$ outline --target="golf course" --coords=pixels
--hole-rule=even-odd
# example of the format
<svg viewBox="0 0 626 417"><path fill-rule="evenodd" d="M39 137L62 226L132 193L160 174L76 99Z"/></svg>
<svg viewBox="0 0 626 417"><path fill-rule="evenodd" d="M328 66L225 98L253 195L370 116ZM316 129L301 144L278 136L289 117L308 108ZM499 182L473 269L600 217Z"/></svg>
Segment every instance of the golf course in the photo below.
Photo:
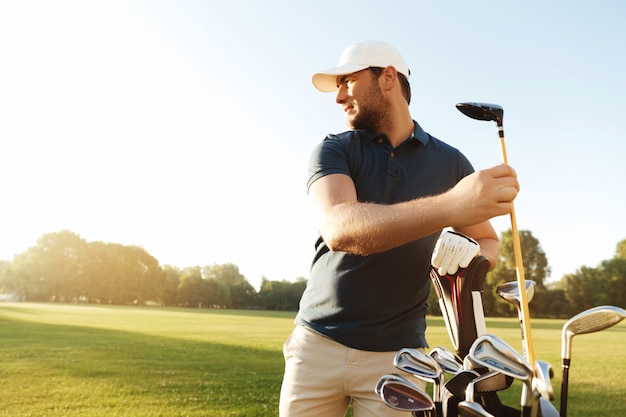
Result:
<svg viewBox="0 0 626 417"><path fill-rule="evenodd" d="M294 312L134 307L45 303L0 303L0 416L93 417L140 416L270 417L278 415L278 400L283 368L282 345L293 327ZM572 417L617 416L626 414L623 398L626 387L626 322L600 332L578 336L573 339L572 360L569 378L568 415ZM560 361L561 329L566 320L531 319L536 357L552 364L554 372L555 407L559 404L561 373ZM514 318L487 318L487 329L521 351L520 323ZM451 347L442 317L429 317L427 336L431 346ZM519 406L521 385L517 382L500 396L507 405Z"/></svg>

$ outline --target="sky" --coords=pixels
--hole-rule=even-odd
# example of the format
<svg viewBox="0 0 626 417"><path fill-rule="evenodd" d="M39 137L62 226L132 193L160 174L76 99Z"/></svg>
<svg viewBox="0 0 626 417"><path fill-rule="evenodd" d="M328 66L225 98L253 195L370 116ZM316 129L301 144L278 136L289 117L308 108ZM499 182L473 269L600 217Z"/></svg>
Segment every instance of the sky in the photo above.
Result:
<svg viewBox="0 0 626 417"><path fill-rule="evenodd" d="M626 106L626 3L619 0L579 1L358 1L335 0L297 1L228 1L154 0L60 1L4 0L0 4L0 259L7 260L35 245L41 235L67 229L88 240L141 246L162 264L182 268L232 262L257 290L263 277L273 280L307 278L317 232L306 190L306 166L311 149L328 134L346 130L344 117L332 94L323 94L312 88L311 73L335 65L344 47L368 39L389 41L401 51L411 70L412 116L427 132L461 150L479 171L502 162L495 123L471 120L455 110L455 103L469 101L502 104L508 161L516 169L522 189L515 203L518 229L530 231L538 239L552 270L551 281L613 257L617 243L626 238L626 197L624 191L626 144L623 123ZM492 219L498 234L511 227L508 215Z"/></svg>

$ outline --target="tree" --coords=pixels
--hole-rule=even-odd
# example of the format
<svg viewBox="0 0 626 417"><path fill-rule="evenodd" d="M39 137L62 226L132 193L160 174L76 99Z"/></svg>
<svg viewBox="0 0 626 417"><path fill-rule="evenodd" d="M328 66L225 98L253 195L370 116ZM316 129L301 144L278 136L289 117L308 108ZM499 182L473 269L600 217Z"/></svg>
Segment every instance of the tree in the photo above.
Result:
<svg viewBox="0 0 626 417"><path fill-rule="evenodd" d="M626 259L626 239L620 241L617 245L615 257L618 258L622 259Z"/></svg>
<svg viewBox="0 0 626 417"><path fill-rule="evenodd" d="M263 277L259 297L263 309L269 310L290 311L294 311L298 309L299 302L306 285L306 280L300 277L296 282L292 283L286 280L280 281L270 281Z"/></svg>
<svg viewBox="0 0 626 417"><path fill-rule="evenodd" d="M258 304L258 294L254 288L240 272L238 267L230 263L225 264L214 264L210 266L205 266L202 270L204 278L213 279L220 283L224 284L229 290L230 294L230 302L227 307L237 308L256 307Z"/></svg>
<svg viewBox="0 0 626 417"><path fill-rule="evenodd" d="M563 277L563 281L565 282L565 296L569 304L576 307L574 313L582 311L595 306L594 295L594 282L597 281L596 275L599 272L594 268L583 266L573 274L568 274Z"/></svg>
<svg viewBox="0 0 626 417"><path fill-rule="evenodd" d="M207 305L202 303L206 300L203 296L203 280L200 272L200 268L196 267L194 268L187 268L182 271L177 291L178 299L178 304L187 307L196 307L201 308Z"/></svg>
<svg viewBox="0 0 626 417"><path fill-rule="evenodd" d="M116 304L143 304L147 301L159 302L162 296L164 284L163 270L159 265L157 260L146 252L143 248L136 246L127 246L113 243L91 242L88 246L89 259L86 263L85 276L81 290L84 297L92 301Z"/></svg>
<svg viewBox="0 0 626 417"><path fill-rule="evenodd" d="M33 301L70 301L79 296L80 282L83 278L86 259L87 242L76 234L69 231L64 230L59 232L45 234L37 241L37 245L14 257L12 268L10 289L20 295L21 299Z"/></svg>
<svg viewBox="0 0 626 417"><path fill-rule="evenodd" d="M162 301L164 305L169 306L173 306L177 305L177 290L180 282L180 278L181 272L178 268L171 266L167 265L163 267L163 288L161 296Z"/></svg>
<svg viewBox="0 0 626 417"><path fill-rule="evenodd" d="M626 308L626 239L617 244L615 254L612 259L603 261L595 268L583 266L573 274L566 275L562 281L565 292L565 296L571 306L576 307L571 309L571 313L577 313L585 309L601 305L613 305Z"/></svg>

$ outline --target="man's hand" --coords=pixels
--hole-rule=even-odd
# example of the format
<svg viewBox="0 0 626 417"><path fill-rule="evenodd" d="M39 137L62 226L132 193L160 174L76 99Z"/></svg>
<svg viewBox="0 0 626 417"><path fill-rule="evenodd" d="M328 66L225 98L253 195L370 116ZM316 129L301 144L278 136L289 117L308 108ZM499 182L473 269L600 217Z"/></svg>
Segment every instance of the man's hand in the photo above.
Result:
<svg viewBox="0 0 626 417"><path fill-rule="evenodd" d="M447 226L456 227L470 226L490 219L494 217L510 213L513 208L513 202L519 191L519 185L514 169L507 165L498 165L491 168L475 172L463 178L452 189L441 195L447 200L446 205L451 210Z"/></svg>
<svg viewBox="0 0 626 417"><path fill-rule="evenodd" d="M470 263L474 257L480 255L480 245L473 239L460 233L447 231L441 235L436 244L432 257L431 263L437 270L440 275L453 274L457 272L459 268L466 268Z"/></svg>

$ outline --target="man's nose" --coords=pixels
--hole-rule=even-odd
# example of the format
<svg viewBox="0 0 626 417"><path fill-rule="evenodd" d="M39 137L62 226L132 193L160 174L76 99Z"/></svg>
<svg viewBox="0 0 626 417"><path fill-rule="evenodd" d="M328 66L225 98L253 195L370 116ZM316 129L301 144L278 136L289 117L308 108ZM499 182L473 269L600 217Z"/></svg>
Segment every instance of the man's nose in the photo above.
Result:
<svg viewBox="0 0 626 417"><path fill-rule="evenodd" d="M341 104L345 102L347 94L347 87L344 85L340 85L336 97L336 103Z"/></svg>

